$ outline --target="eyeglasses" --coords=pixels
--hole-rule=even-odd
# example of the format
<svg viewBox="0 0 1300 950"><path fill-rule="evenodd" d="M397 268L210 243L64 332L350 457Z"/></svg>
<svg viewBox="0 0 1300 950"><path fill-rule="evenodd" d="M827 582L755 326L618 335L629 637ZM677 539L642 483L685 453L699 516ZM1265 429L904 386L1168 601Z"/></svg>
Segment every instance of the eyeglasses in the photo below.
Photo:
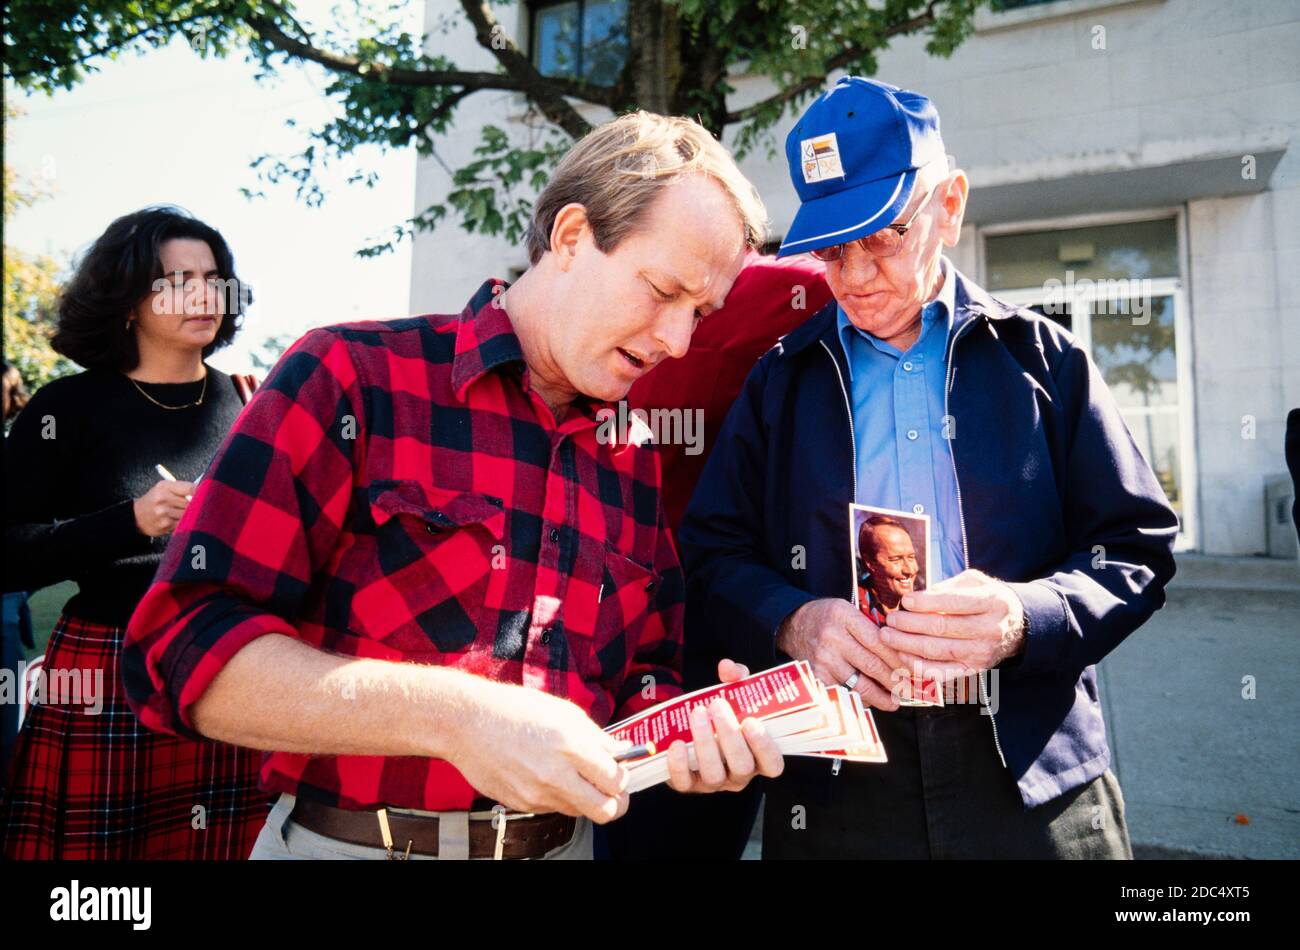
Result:
<svg viewBox="0 0 1300 950"><path fill-rule="evenodd" d="M931 188L906 222L902 224L891 224L878 231L849 243L856 243L867 252L877 257L888 257L896 255L900 250L904 242L904 238L921 210L927 205L935 190L937 184ZM835 244L810 251L811 256L823 262L830 262L838 260L842 257L846 244Z"/></svg>

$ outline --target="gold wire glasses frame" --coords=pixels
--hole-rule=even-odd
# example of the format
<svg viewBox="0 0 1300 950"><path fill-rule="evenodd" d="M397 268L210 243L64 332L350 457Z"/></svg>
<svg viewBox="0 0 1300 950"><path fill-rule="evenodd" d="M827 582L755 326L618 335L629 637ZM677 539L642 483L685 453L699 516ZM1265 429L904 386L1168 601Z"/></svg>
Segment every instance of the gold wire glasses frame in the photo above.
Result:
<svg viewBox="0 0 1300 950"><path fill-rule="evenodd" d="M880 230L849 243L856 243L869 253L877 257L887 257L896 255L901 248L906 234L921 211L928 203L939 184L931 188L906 222L899 224L891 224ZM842 257L846 244L835 244L809 251L810 255L823 262L830 262L838 260Z"/></svg>

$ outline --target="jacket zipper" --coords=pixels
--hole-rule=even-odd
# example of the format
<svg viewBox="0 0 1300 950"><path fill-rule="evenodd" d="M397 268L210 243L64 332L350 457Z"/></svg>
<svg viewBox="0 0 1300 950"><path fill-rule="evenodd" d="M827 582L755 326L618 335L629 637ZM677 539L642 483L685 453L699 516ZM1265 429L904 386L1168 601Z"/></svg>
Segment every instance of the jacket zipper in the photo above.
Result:
<svg viewBox="0 0 1300 950"><path fill-rule="evenodd" d="M834 366L844 399L849 423L849 430L851 446L851 477L852 491L851 502L856 504L856 440L853 421L851 400L843 378L843 374L830 348L824 340L818 340L826 351ZM832 775L837 776L841 771L842 759L835 758L832 763ZM850 589L850 601L852 601L854 591Z"/></svg>
<svg viewBox="0 0 1300 950"><path fill-rule="evenodd" d="M851 400L840 367L829 347L824 340L819 340L835 368L848 415L852 457L852 470L853 500L856 504L856 440L853 422ZM980 695L979 700L988 709L995 748L1005 769L1006 761L1000 742L995 717L991 710L985 673L981 672L977 677ZM960 485L950 440L948 440L950 460L953 469L954 483L956 490L963 549L964 564L969 565L968 543L961 497ZM971 324L967 323L955 333L949 345L945 384L945 417L950 416L948 401L953 378L953 357L956 342Z"/></svg>
<svg viewBox="0 0 1300 950"><path fill-rule="evenodd" d="M849 431L851 443L852 458L851 463L851 475L853 490L851 501L856 504L856 443L852 412L851 400L843 378L843 374L830 348L824 340L818 340L831 359L836 372L844 399L849 422Z"/></svg>
<svg viewBox="0 0 1300 950"><path fill-rule="evenodd" d="M954 334L949 344L946 372L944 402L944 425L949 424L951 417L949 406L949 399L954 373L954 362L955 344L965 330L976 321L971 320ZM961 492L954 452L951 443L955 435L951 434L947 438L957 500L963 550L964 565L969 568L969 555L966 528L961 498ZM979 691L979 701L988 711L996 750L1005 769L1007 765L1001 746L995 718L991 708L986 677L988 671L981 671L977 676Z"/></svg>

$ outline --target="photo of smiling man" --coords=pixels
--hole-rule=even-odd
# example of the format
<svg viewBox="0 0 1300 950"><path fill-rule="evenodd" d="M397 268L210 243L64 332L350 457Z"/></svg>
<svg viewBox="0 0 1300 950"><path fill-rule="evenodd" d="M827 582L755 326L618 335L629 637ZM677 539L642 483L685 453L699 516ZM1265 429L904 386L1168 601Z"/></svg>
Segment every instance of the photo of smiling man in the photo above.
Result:
<svg viewBox="0 0 1300 950"><path fill-rule="evenodd" d="M879 628L886 628L895 612L905 608L904 597L927 591L933 572L930 556L930 518L925 515L912 515L898 510L853 504L849 508L854 604L864 617ZM944 704L944 692L936 676L913 670L910 678L904 669L896 668L891 678L891 696L902 706L940 706ZM905 680L910 686L899 688Z"/></svg>
<svg viewBox="0 0 1300 950"><path fill-rule="evenodd" d="M928 551L928 519L854 504L850 509L853 526L855 581L859 610L879 626L886 624L889 614L900 608L904 595L925 590L929 574Z"/></svg>

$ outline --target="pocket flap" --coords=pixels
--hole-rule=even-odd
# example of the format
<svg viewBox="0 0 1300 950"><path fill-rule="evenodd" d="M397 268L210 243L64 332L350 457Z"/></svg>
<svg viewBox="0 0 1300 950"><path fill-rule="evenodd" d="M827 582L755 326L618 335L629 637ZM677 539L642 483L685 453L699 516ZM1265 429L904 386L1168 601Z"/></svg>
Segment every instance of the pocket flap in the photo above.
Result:
<svg viewBox="0 0 1300 950"><path fill-rule="evenodd" d="M601 600L614 590L620 590L629 585L639 585L647 595L653 593L659 581L659 575L649 567L629 557L607 540L605 562L604 566L606 575L602 583Z"/></svg>
<svg viewBox="0 0 1300 950"><path fill-rule="evenodd" d="M387 480L372 482L367 488L373 520L377 526L381 526L394 517L405 514L420 518L434 530L459 527L481 524L496 538L501 538L504 532L505 514L501 500L481 493L473 492L460 492L428 486L413 480Z"/></svg>

